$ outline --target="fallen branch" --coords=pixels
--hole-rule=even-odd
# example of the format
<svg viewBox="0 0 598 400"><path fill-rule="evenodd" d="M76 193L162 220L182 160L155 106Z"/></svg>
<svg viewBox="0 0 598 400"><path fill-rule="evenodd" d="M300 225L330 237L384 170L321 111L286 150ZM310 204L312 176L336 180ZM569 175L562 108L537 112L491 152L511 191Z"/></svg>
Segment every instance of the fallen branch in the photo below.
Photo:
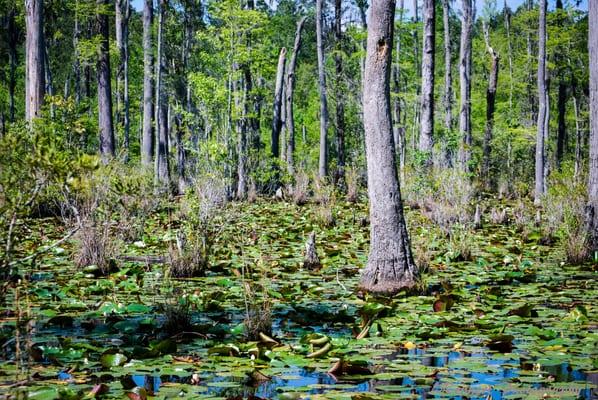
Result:
<svg viewBox="0 0 598 400"><path fill-rule="evenodd" d="M72 230L64 237L56 241L49 246L41 246L40 248L30 255L21 259L12 261L7 264L10 267L14 266L14 265L28 261L56 247L63 243L72 237L79 229L78 227Z"/></svg>

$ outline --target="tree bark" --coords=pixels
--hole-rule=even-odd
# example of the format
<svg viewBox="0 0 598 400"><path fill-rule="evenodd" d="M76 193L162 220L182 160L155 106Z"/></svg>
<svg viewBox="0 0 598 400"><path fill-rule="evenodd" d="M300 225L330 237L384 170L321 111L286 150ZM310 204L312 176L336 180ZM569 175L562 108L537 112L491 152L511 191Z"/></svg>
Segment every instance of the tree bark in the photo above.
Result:
<svg viewBox="0 0 598 400"><path fill-rule="evenodd" d="M494 120L496 94L498 79L500 58L498 54L490 44L488 28L484 22L484 36L487 50L491 58L491 65L490 72L486 94L486 99L487 103L486 108L486 119L483 152L482 175L487 189L491 189L493 185L491 181L490 169L491 143L493 138Z"/></svg>
<svg viewBox="0 0 598 400"><path fill-rule="evenodd" d="M159 0L158 21L157 46L156 63L156 91L155 118L157 125L157 142L155 160L155 178L163 185L170 184L169 161L169 141L168 118L168 102L166 94L164 93L162 80L165 68L165 64L163 46L163 33L166 15L167 0Z"/></svg>
<svg viewBox="0 0 598 400"><path fill-rule="evenodd" d="M589 145L590 149L589 158L588 199L586 210L586 224L587 228L590 254L595 256L598 251L598 2L591 0L589 3L589 32L588 43L589 47L590 95L590 134Z"/></svg>
<svg viewBox="0 0 598 400"><path fill-rule="evenodd" d="M154 148L153 119L154 110L153 103L153 72L153 53L152 36L153 14L153 0L145 0L143 12L143 58L144 66L143 89L143 125L141 149L141 156L142 164L147 167L151 164L153 158Z"/></svg>
<svg viewBox="0 0 598 400"><path fill-rule="evenodd" d="M414 287L418 280L419 273L412 256L404 215L396 164L390 105L390 78L395 4L394 0L373 0L370 8L364 88L364 121L371 230L370 249L367 266L362 273L359 285L361 289L375 294L392 295L402 290Z"/></svg>
<svg viewBox="0 0 598 400"><path fill-rule="evenodd" d="M452 85L452 74L451 61L452 57L451 53L450 22L449 18L450 14L450 0L442 0L443 14L444 52L444 62L445 66L444 83L444 121L445 129L447 133L452 131L453 122L452 109L453 96Z"/></svg>
<svg viewBox="0 0 598 400"><path fill-rule="evenodd" d="M421 116L419 147L420 151L426 153L426 165L429 165L431 161L431 153L433 145L434 123L434 100L435 40L435 0L423 0L423 8L424 30L422 58L422 72L421 79L422 83Z"/></svg>
<svg viewBox="0 0 598 400"><path fill-rule="evenodd" d="M341 187L345 186L344 176L345 172L345 111L345 103L343 85L343 76L342 47L342 0L335 0L335 18L334 29L336 49L334 58L335 64L335 83L336 99L335 122L337 161L337 169L334 178L335 182Z"/></svg>
<svg viewBox="0 0 598 400"><path fill-rule="evenodd" d="M41 108L43 103L45 92L45 72L44 65L45 61L44 52L43 17L43 0L25 0L26 43L25 59L26 75L25 118L29 122L36 118L41 116Z"/></svg>
<svg viewBox="0 0 598 400"><path fill-rule="evenodd" d="M242 90L239 107L241 110L241 116L237 122L237 132L238 136L237 151L238 160L237 169L237 187L236 198L239 200L243 200L247 198L248 186L247 168L248 162L248 127L249 103L248 98L251 87L251 77L250 70L248 65L243 65L241 68L243 72L243 78L240 80L242 85Z"/></svg>
<svg viewBox="0 0 598 400"><path fill-rule="evenodd" d="M328 113L327 94L325 72L324 40L323 33L324 26L323 13L323 4L324 0L316 0L316 27L317 49L318 71L318 77L320 100L320 137L319 160L319 176L322 180L328 176L328 143L327 139L328 123Z"/></svg>
<svg viewBox="0 0 598 400"><path fill-rule="evenodd" d="M275 84L274 105L271 141L271 153L273 158L278 158L280 154L280 134L282 126L282 117L281 115L283 99L284 79L286 63L286 48L283 47L280 52L279 57Z"/></svg>
<svg viewBox="0 0 598 400"><path fill-rule="evenodd" d="M98 102L99 133L100 137L100 152L102 159L105 163L115 156L115 142L113 124L110 60L109 47L109 22L107 12L108 10L109 0L97 0L97 15L96 15L100 40L98 51L97 72Z"/></svg>
<svg viewBox="0 0 598 400"><path fill-rule="evenodd" d="M286 154L287 168L289 175L294 176L294 165L295 133L293 103L293 95L295 83L295 76L296 62L301 44L301 34L306 18L307 17L303 17L298 21L297 25L293 49L287 70L286 81L286 89L285 93L286 97L286 128L288 136L287 143Z"/></svg>
<svg viewBox="0 0 598 400"><path fill-rule="evenodd" d="M459 65L460 87L460 105L459 128L462 138L459 155L461 168L465 171L470 171L472 138L471 125L471 62L472 53L471 46L471 36L473 20L473 0L462 0L462 20L460 44L460 60Z"/></svg>
<svg viewBox="0 0 598 400"><path fill-rule="evenodd" d="M537 84L538 86L538 108L537 131L535 155L535 182L534 203L539 204L546 190L545 174L546 164L546 157L545 142L548 132L548 118L546 80L546 20L547 0L540 0L539 21L539 27Z"/></svg>

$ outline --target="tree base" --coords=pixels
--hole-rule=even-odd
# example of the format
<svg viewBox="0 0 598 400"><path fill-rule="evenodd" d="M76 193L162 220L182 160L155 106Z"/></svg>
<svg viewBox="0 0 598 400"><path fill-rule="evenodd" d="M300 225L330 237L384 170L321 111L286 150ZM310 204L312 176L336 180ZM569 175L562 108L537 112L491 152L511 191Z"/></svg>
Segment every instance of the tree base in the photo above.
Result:
<svg viewBox="0 0 598 400"><path fill-rule="evenodd" d="M376 296L393 296L402 291L414 292L418 290L420 282L418 268L412 263L406 263L409 265L405 265L399 259L385 260L369 261L367 266L363 272L359 284L358 289L369 293Z"/></svg>

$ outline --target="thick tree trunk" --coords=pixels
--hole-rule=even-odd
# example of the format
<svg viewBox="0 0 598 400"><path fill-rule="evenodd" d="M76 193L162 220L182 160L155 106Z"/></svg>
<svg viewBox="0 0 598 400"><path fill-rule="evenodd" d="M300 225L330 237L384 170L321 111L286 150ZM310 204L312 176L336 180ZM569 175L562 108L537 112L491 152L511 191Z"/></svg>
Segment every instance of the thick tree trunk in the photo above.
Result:
<svg viewBox="0 0 598 400"><path fill-rule="evenodd" d="M490 72L486 94L486 99L487 103L486 110L486 122L483 149L482 175L487 189L491 189L493 185L491 181L490 168L491 144L493 138L494 120L496 94L498 79L500 58L498 54L490 45L489 34L487 26L484 23L484 33L487 50L491 58L491 65Z"/></svg>
<svg viewBox="0 0 598 400"><path fill-rule="evenodd" d="M450 0L442 0L443 14L444 52L444 64L445 69L444 80L444 121L445 129L447 133L452 131L453 122L452 109L453 96L452 85L452 75L451 60L452 58L450 32L450 22L449 18L450 14Z"/></svg>
<svg viewBox="0 0 598 400"><path fill-rule="evenodd" d="M109 22L107 12L107 7L109 4L109 0L97 0L97 18L98 30L100 37L100 42L98 51L97 72L98 102L99 133L100 147L100 153L104 162L106 162L115 155L115 142L113 124L110 60L109 47Z"/></svg>
<svg viewBox="0 0 598 400"><path fill-rule="evenodd" d="M422 87L421 112L421 125L419 143L419 151L426 153L426 165L429 165L431 161L431 153L433 145L434 123L434 81L435 59L434 55L435 51L435 0L423 0L423 11L424 29L423 40L421 85Z"/></svg>
<svg viewBox="0 0 598 400"><path fill-rule="evenodd" d="M274 103L271 140L271 153L273 158L278 158L280 155L280 136L282 125L282 116L281 114L282 110L284 83L284 79L286 63L286 48L283 47L280 52L279 57L275 84Z"/></svg>
<svg viewBox="0 0 598 400"><path fill-rule="evenodd" d="M287 168L289 175L294 176L294 165L295 133L293 103L293 95L295 83L295 71L297 58L301 44L301 34L306 18L307 17L302 17L298 22L295 37L293 49L287 70L286 81L286 89L285 93L286 97L286 128L288 136L287 143L286 154Z"/></svg>
<svg viewBox="0 0 598 400"><path fill-rule="evenodd" d="M344 113L345 107L345 103L343 85L342 41L342 0L335 0L335 19L334 28L336 49L334 58L335 64L335 83L336 99L335 122L337 161L337 169L334 178L335 182L341 187L345 186L344 178L345 170L345 117Z"/></svg>
<svg viewBox="0 0 598 400"><path fill-rule="evenodd" d="M170 183L169 162L169 141L168 118L168 101L163 89L163 77L165 68L165 64L163 46L163 32L165 24L167 0L159 0L157 44L156 65L156 92L155 97L156 101L155 108L155 119L157 126L157 142L155 160L155 178L163 185L167 185Z"/></svg>
<svg viewBox="0 0 598 400"><path fill-rule="evenodd" d="M324 25L323 12L324 0L316 0L316 27L317 49L318 71L318 78L320 98L320 137L319 160L319 176L322 180L328 176L328 143L327 139L328 123L328 113L327 94L325 74L324 39L323 33Z"/></svg>
<svg viewBox="0 0 598 400"><path fill-rule="evenodd" d="M548 134L548 117L546 79L546 22L547 0L540 0L539 23L538 62L537 80L539 105L538 109L537 130L535 157L535 182L534 203L539 204L546 190L546 184L545 180L546 174L546 158L545 141Z"/></svg>
<svg viewBox="0 0 598 400"><path fill-rule="evenodd" d="M589 36L588 40L589 48L590 94L590 134L589 145L590 149L589 158L588 199L586 213L586 220L587 230L589 237L589 249L594 257L598 249L598 1L592 0L589 3Z"/></svg>
<svg viewBox="0 0 598 400"><path fill-rule="evenodd" d="M473 19L473 0L462 0L462 20L460 44L460 60L459 65L460 87L460 105L459 128L462 138L459 154L461 168L465 171L470 171L472 138L471 125L471 67L472 61L471 38Z"/></svg>
<svg viewBox="0 0 598 400"><path fill-rule="evenodd" d="M153 101L153 72L153 53L152 36L153 14L153 0L145 0L143 12L143 58L144 66L143 89L143 125L141 147L141 156L142 164L147 167L151 164L153 158L154 148L153 119L154 110Z"/></svg>
<svg viewBox="0 0 598 400"><path fill-rule="evenodd" d="M45 93L45 71L44 67L45 61L44 52L43 19L43 0L25 0L26 43L25 52L26 76L25 87L26 91L25 102L25 116L27 121L32 121L33 119L41 116L41 109Z"/></svg>
<svg viewBox="0 0 598 400"><path fill-rule="evenodd" d="M371 230L370 251L367 265L362 274L359 286L364 290L377 294L392 295L403 289L415 287L419 273L413 259L404 216L396 165L390 106L390 76L392 49L395 2L391 0L373 0L370 8L364 88L364 121Z"/></svg>

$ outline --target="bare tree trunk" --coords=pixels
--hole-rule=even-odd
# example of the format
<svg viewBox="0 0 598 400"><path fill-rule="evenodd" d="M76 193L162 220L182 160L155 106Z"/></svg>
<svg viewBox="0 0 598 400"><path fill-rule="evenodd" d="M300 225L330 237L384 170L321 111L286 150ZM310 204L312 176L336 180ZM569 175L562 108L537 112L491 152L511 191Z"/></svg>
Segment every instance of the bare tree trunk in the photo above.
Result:
<svg viewBox="0 0 598 400"><path fill-rule="evenodd" d="M122 124L123 130L123 146L125 153L125 160L128 160L129 146L129 104L128 81L128 28L130 16L130 7L129 0L115 0L116 29L116 36L117 48L119 52L119 67L116 74L117 80L117 103L116 122L118 126Z"/></svg>
<svg viewBox="0 0 598 400"><path fill-rule="evenodd" d="M115 144L113 124L110 60L109 49L109 24L107 12L107 7L109 4L109 0L97 0L97 21L100 38L100 42L98 51L97 72L98 100L99 133L100 137L100 153L105 163L115 155Z"/></svg>
<svg viewBox="0 0 598 400"><path fill-rule="evenodd" d="M500 58L497 52L492 48L490 44L488 28L484 22L484 36L487 50L491 58L491 66L486 96L487 105L486 110L486 121L483 152L482 174L486 187L491 189L492 187L490 172L490 166L491 144L493 137L494 120L496 93L498 80Z"/></svg>
<svg viewBox="0 0 598 400"><path fill-rule="evenodd" d="M589 3L589 39L588 37L589 51L590 91L590 135L589 144L590 148L589 161L588 196L588 201L586 209L586 220L587 230L589 237L589 250L595 257L598 250L598 1L591 0Z"/></svg>
<svg viewBox="0 0 598 400"><path fill-rule="evenodd" d="M513 69L512 56L513 54L512 47L510 30L511 24L510 25L511 17L511 12L507 5L506 0L504 0L504 19L505 27L507 38L508 54L509 70L510 81L509 96L509 118L511 118L512 109L513 103L513 85L514 87L513 78Z"/></svg>
<svg viewBox="0 0 598 400"><path fill-rule="evenodd" d="M44 60L45 58L44 66L44 70L45 80L46 86L45 91L50 97L55 95L53 83L53 79L51 70L50 65L50 60L48 47L49 47L47 38L44 42ZM50 114L51 118L55 118L55 107L54 103L50 103Z"/></svg>
<svg viewBox="0 0 598 400"><path fill-rule="evenodd" d="M546 170L546 157L545 142L548 130L548 118L546 80L546 20L547 0L540 0L539 25L538 60L538 68L537 77L539 106L538 110L537 131L535 155L535 182L534 203L539 204L546 190L546 184L545 180Z"/></svg>
<svg viewBox="0 0 598 400"><path fill-rule="evenodd" d="M402 29L404 10L404 0L400 0L398 6L399 10L398 27L398 31L396 34L396 52L395 61L392 72L393 80L393 138L395 149L399 157L399 167L402 179L404 176L405 150L405 128L402 123L401 118L401 100L400 95L401 91L400 76L401 35Z"/></svg>
<svg viewBox="0 0 598 400"><path fill-rule="evenodd" d="M155 177L161 184L166 185L170 183L169 162L169 141L168 118L168 102L166 94L164 93L162 80L165 68L163 45L163 31L165 24L167 0L159 0L158 21L157 46L156 63L156 92L155 97L156 101L155 108L155 120L157 124L157 142L155 160Z"/></svg>
<svg viewBox="0 0 598 400"><path fill-rule="evenodd" d="M295 148L295 131L293 105L293 94L295 83L295 72L297 56L301 45L301 34L306 18L307 17L302 17L298 22L295 37L293 49L287 70L286 81L286 89L285 93L286 97L286 127L288 136L286 152L287 156L286 157L288 173L292 176L294 175L294 161L293 156Z"/></svg>
<svg viewBox="0 0 598 400"><path fill-rule="evenodd" d="M413 13L412 18L413 28L412 32L414 65L415 73L417 77L421 77L421 67L420 62L421 60L419 52L419 38L418 25L419 21L418 10L418 0L413 0ZM421 88L420 83L418 80L415 84L416 97L413 103L414 112L413 113L412 136L412 144L413 150L417 150L419 142L417 135L419 134L420 122L420 113L421 109L420 104Z"/></svg>
<svg viewBox="0 0 598 400"><path fill-rule="evenodd" d="M526 39L527 62L526 66L528 77L526 84L528 103L530 107L530 121L530 125L534 123L532 121L537 120L537 114L538 110L536 109L537 101L534 96L533 85L533 68L532 63L533 59L532 48L532 39L531 30L528 30ZM533 7L533 0L527 0L527 7L528 11L532 11Z"/></svg>
<svg viewBox="0 0 598 400"><path fill-rule="evenodd" d="M555 62L559 71L558 93L557 106L557 120L558 126L557 133L556 162L556 167L560 170L565 150L567 134L566 129L566 113L567 91L566 83L564 77L566 74L566 69L561 65L563 57L559 48L555 55ZM563 5L562 0L556 0L556 11L562 13ZM562 28L561 17L559 14L558 21L558 26Z"/></svg>
<svg viewBox="0 0 598 400"><path fill-rule="evenodd" d="M445 65L444 84L444 123L447 133L452 131L453 122L452 109L453 96L452 87L451 49L450 34L450 22L449 18L450 14L450 0L442 0L443 13L444 41L444 61Z"/></svg>
<svg viewBox="0 0 598 400"><path fill-rule="evenodd" d="M459 155L461 168L465 171L470 171L470 166L472 141L471 122L471 59L472 55L471 46L471 36L473 20L473 0L462 0L462 19L460 49L459 76L460 74L460 104L459 129L462 136L462 140Z"/></svg>
<svg viewBox="0 0 598 400"><path fill-rule="evenodd" d="M15 116L15 97L16 79L17 57L18 35L15 17L15 9L13 8L8 12L7 25L8 40L9 72L8 88L9 96L9 102L8 119L10 123L14 122Z"/></svg>
<svg viewBox="0 0 598 400"><path fill-rule="evenodd" d="M576 95L574 90L573 100L576 132L575 153L574 178L577 182L581 172L582 154L583 140L582 133L579 122L579 106Z"/></svg>
<svg viewBox="0 0 598 400"><path fill-rule="evenodd" d="M184 128L182 120L182 116L180 114L175 116L176 141L177 159L176 157L177 163L178 193L182 195L185 191L187 186L186 165L186 155L183 140Z"/></svg>
<svg viewBox="0 0 598 400"><path fill-rule="evenodd" d="M78 47L79 45L80 29L79 16L78 12L79 4L77 0L75 7L74 25L73 34L73 45L74 53L73 57L74 91L75 104L79 106L82 96L81 69L80 55Z"/></svg>
<svg viewBox="0 0 598 400"><path fill-rule="evenodd" d="M281 115L283 99L284 81L286 62L286 48L283 47L280 52L279 57L275 84L274 105L271 141L271 153L273 158L279 158L280 152L280 134L282 126L282 119Z"/></svg>
<svg viewBox="0 0 598 400"><path fill-rule="evenodd" d="M335 122L337 161L337 169L333 180L341 187L344 188L345 184L344 178L345 170L345 114L344 116L345 105L343 85L343 74L342 49L342 0L335 0L335 19L334 28L336 49L334 58L335 64L335 83L336 99Z"/></svg>
<svg viewBox="0 0 598 400"><path fill-rule="evenodd" d="M362 273L359 285L362 290L378 294L393 295L403 289L415 287L420 273L414 263L405 221L396 164L390 105L390 78L395 4L394 0L373 0L370 8L364 88L364 120L371 229L370 250L367 266Z"/></svg>
<svg viewBox="0 0 598 400"><path fill-rule="evenodd" d="M322 180L328 176L328 143L327 139L328 123L328 113L327 94L325 74L324 40L323 33L324 26L323 13L323 4L324 0L316 0L316 28L317 48L318 70L320 101L320 138L319 161L319 176Z"/></svg>
<svg viewBox="0 0 598 400"><path fill-rule="evenodd" d="M154 148L153 119L154 110L153 103L153 67L152 31L153 19L153 0L144 0L143 21L143 58L144 66L143 89L143 126L141 148L141 156L142 164L147 167L151 164L153 158Z"/></svg>
<svg viewBox="0 0 598 400"><path fill-rule="evenodd" d="M248 155L248 127L249 103L248 98L251 87L251 79L250 70L248 65L244 65L241 69L243 70L243 79L241 79L243 87L240 100L241 116L237 123L238 142L237 147L238 162L237 167L237 180L238 178L236 197L238 200L242 200L246 199L248 190L248 179L247 175Z"/></svg>
<svg viewBox="0 0 598 400"><path fill-rule="evenodd" d="M25 0L26 41L25 60L26 75L25 90L26 88L25 109L25 118L29 122L36 118L41 116L41 108L43 103L45 92L45 75L44 65L45 61L44 52L43 19L43 0Z"/></svg>
<svg viewBox="0 0 598 400"><path fill-rule="evenodd" d="M421 126L419 142L419 151L426 153L426 165L430 164L433 144L434 124L434 95L435 45L435 0L423 0L423 11L424 27L422 59L422 73L421 77L422 83L421 116Z"/></svg>

